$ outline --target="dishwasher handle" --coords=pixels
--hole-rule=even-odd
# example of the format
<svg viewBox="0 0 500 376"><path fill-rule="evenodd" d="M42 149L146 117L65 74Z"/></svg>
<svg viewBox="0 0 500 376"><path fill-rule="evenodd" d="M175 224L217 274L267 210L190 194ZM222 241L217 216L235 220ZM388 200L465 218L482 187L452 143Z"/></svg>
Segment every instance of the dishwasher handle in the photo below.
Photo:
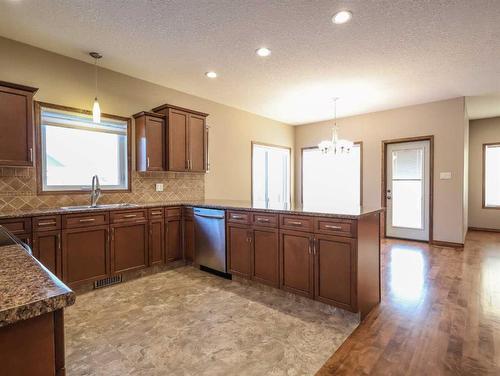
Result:
<svg viewBox="0 0 500 376"><path fill-rule="evenodd" d="M201 214L195 212L194 215L197 216L207 218L219 219L223 219L226 217L222 216L217 216L213 215Z"/></svg>

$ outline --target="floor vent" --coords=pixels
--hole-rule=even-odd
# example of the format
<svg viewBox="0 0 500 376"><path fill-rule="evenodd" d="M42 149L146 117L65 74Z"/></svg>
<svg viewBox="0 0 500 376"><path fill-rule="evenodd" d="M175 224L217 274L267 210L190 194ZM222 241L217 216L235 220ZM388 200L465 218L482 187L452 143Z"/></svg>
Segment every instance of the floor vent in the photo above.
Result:
<svg viewBox="0 0 500 376"><path fill-rule="evenodd" d="M123 282L122 281L122 276L120 275L102 279L94 282L94 289L102 288L107 286L119 283Z"/></svg>

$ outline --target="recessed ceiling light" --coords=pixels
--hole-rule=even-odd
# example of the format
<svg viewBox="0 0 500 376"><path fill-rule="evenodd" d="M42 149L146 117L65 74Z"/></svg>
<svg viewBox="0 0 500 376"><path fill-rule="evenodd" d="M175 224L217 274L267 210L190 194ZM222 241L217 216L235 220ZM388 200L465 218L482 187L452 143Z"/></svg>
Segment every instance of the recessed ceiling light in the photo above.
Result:
<svg viewBox="0 0 500 376"><path fill-rule="evenodd" d="M215 78L217 77L217 73L213 71L209 71L204 74L209 78Z"/></svg>
<svg viewBox="0 0 500 376"><path fill-rule="evenodd" d="M271 50L265 47L262 47L256 50L256 54L261 57L266 57L270 55L271 54Z"/></svg>
<svg viewBox="0 0 500 376"><path fill-rule="evenodd" d="M333 15L332 20L333 23L338 24L343 24L351 20L352 16L353 16L352 12L351 12L347 10L342 10L344 11L340 11Z"/></svg>

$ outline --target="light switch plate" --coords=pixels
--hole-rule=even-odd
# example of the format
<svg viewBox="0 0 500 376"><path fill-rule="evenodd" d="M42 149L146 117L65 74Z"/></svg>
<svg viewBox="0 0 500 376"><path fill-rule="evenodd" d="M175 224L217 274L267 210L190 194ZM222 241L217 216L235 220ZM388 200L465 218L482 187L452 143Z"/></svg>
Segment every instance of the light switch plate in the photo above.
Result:
<svg viewBox="0 0 500 376"><path fill-rule="evenodd" d="M156 183L155 186L155 190L158 192L163 192L164 190L164 185L161 183Z"/></svg>
<svg viewBox="0 0 500 376"><path fill-rule="evenodd" d="M453 177L452 176L451 172L440 172L440 179L443 180L449 180Z"/></svg>

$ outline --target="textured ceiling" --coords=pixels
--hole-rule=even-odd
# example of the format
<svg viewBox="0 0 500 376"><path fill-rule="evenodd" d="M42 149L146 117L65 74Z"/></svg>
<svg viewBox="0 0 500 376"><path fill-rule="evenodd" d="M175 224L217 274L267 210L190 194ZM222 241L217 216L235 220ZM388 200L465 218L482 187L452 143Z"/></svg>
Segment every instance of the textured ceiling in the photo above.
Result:
<svg viewBox="0 0 500 376"><path fill-rule="evenodd" d="M332 118L332 97L339 97L339 117L460 96L476 96L500 92L500 0L364 1L183 0L179 1L145 0L1 0L0 5L0 35L78 59L88 61L87 51L95 50L105 54L101 64L107 68L291 124L297 124ZM349 24L333 25L330 20L332 13L343 8L351 9L355 16ZM272 55L266 59L256 57L253 50L264 45L272 49ZM203 74L209 70L217 71L219 78L210 81ZM469 112L476 112L469 102Z"/></svg>

